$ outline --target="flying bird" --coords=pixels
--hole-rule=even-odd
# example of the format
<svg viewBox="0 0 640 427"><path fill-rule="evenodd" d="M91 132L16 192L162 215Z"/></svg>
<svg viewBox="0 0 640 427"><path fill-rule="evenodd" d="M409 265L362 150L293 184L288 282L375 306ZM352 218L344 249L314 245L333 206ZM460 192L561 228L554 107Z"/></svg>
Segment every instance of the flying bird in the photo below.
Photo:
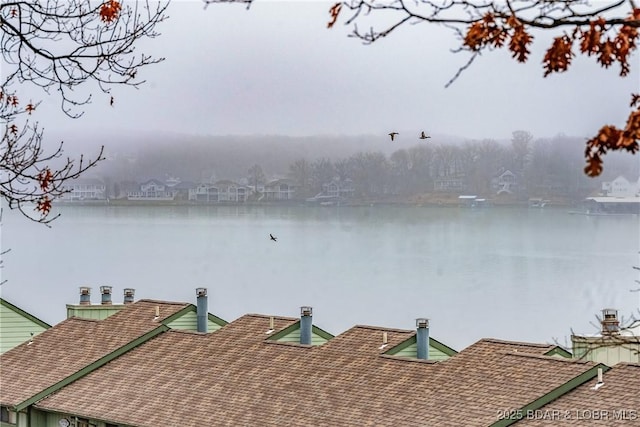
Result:
<svg viewBox="0 0 640 427"><path fill-rule="evenodd" d="M275 242L276 240L277 242L277 238L275 237L271 234L270 235L270 239Z"/></svg>
<svg viewBox="0 0 640 427"><path fill-rule="evenodd" d="M426 135L424 131L422 131L420 136L419 139L424 139L431 138L431 136Z"/></svg>
<svg viewBox="0 0 640 427"><path fill-rule="evenodd" d="M398 132L390 132L389 135L391 139L391 141L394 141L395 136L398 135Z"/></svg>

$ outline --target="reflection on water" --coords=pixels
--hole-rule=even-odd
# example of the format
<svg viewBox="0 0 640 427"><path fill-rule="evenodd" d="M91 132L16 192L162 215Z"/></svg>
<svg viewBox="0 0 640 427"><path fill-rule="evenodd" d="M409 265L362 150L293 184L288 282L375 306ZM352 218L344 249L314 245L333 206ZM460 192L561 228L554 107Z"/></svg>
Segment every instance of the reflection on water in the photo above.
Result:
<svg viewBox="0 0 640 427"><path fill-rule="evenodd" d="M95 206L91 207L60 207L63 216L54 222L52 230L26 221L14 212L6 212L2 236L3 247L13 249L5 258L3 297L53 324L63 319L66 303L76 302L78 285L93 285L95 302L100 284L114 285L115 300L124 287L136 288L136 297L195 302L195 286L207 286L210 294L210 311L230 321L249 311L296 316L300 305L314 305L314 323L336 334L358 323L412 329L415 317L431 317L432 336L459 349L483 337L547 342L568 335L571 327L580 332L591 332L590 322L603 306L611 306L630 314L638 305L628 292L635 284L640 246L638 218L631 217L594 217L569 215L565 209L492 208L483 210L402 206L332 207L274 206L213 206L115 207ZM269 232L279 237L277 244L269 240Z"/></svg>

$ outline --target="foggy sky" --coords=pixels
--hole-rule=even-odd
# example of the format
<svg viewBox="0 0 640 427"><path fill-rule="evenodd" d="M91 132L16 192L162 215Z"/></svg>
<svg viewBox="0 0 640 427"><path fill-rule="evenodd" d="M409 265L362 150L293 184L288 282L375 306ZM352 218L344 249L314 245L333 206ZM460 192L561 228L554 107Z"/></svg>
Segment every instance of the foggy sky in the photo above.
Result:
<svg viewBox="0 0 640 427"><path fill-rule="evenodd" d="M344 15L334 29L327 29L329 2L256 0L250 10L241 5L211 5L205 10L201 1L174 1L167 12L171 19L159 25L160 37L140 44L139 51L165 57L165 62L141 70L140 77L148 81L140 90L121 86L113 90L115 105L109 107L109 96L94 91L94 100L80 120L67 119L59 110L59 98L39 92L29 91L44 100L37 118L45 128L91 134L104 131L125 132L137 130L219 135L239 134L314 135L320 134L345 135L388 133L392 129L411 139L422 130L435 134L480 138L508 139L514 130L528 130L536 137L549 137L562 133L575 136L591 136L604 124L623 125L629 111L630 93L640 89L637 55L632 59L632 74L620 79L618 65L604 71L592 58L576 57L568 72L543 78L542 57L551 40L548 34L537 34L528 64L519 64L505 51L486 52L447 90L443 86L469 58L465 53L455 54L449 51L459 43L451 30L433 25L405 25L387 38L368 46L348 36L352 27L343 25Z"/></svg>

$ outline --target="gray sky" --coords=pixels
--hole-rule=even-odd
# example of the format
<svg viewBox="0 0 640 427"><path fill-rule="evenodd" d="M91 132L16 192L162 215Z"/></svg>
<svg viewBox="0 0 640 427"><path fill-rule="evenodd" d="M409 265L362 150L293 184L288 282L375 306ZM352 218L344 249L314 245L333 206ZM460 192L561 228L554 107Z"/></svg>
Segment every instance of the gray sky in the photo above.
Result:
<svg viewBox="0 0 640 427"><path fill-rule="evenodd" d="M109 97L98 93L81 120L70 120L59 113L59 100L53 97L44 100L37 119L49 129L93 132L109 128L116 131L153 130L200 134L277 134L290 135L387 133L392 130L416 133L423 129L433 134L457 135L470 138L509 138L513 130L529 130L536 137L551 136L561 133L578 136L591 136L605 123L622 126L629 112L630 93L640 89L637 55L632 60L632 74L624 79L618 76L619 66L604 71L592 58L577 57L568 72L543 78L542 57L551 37L543 34L536 38L530 60L524 65L512 60L507 51L486 52L447 90L443 86L467 60L467 55L449 52L458 45L454 34L448 29L431 25L406 25L389 37L369 46L347 36L352 27L342 26L343 18L333 30L326 29L330 2L257 0L248 12L242 5L213 5L205 10L201 1L175 1L169 8L170 19L159 27L161 36L140 46L144 52L166 57L166 62L142 70L141 76L149 82L139 90L123 87L114 89L115 106L109 107Z"/></svg>

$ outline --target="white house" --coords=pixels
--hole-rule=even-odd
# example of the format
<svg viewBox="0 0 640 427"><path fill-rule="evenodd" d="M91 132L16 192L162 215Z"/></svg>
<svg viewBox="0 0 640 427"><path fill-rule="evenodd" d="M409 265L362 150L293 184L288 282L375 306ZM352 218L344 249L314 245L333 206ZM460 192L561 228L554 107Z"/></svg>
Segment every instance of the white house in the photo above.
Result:
<svg viewBox="0 0 640 427"><path fill-rule="evenodd" d="M60 198L61 201L71 201L94 200L102 200L106 199L106 187L102 180L90 178L80 178L73 181L66 189L70 191L63 194Z"/></svg>
<svg viewBox="0 0 640 427"><path fill-rule="evenodd" d="M145 200L151 201L168 200L174 200L176 192L160 181L155 179L151 179L141 184L139 191L129 192L127 198L129 200L136 200L140 201Z"/></svg>
<svg viewBox="0 0 640 427"><path fill-rule="evenodd" d="M640 178L635 182L630 182L622 176L618 176L617 178L612 181L602 183L602 190L605 195L609 197L635 197L640 196Z"/></svg>

